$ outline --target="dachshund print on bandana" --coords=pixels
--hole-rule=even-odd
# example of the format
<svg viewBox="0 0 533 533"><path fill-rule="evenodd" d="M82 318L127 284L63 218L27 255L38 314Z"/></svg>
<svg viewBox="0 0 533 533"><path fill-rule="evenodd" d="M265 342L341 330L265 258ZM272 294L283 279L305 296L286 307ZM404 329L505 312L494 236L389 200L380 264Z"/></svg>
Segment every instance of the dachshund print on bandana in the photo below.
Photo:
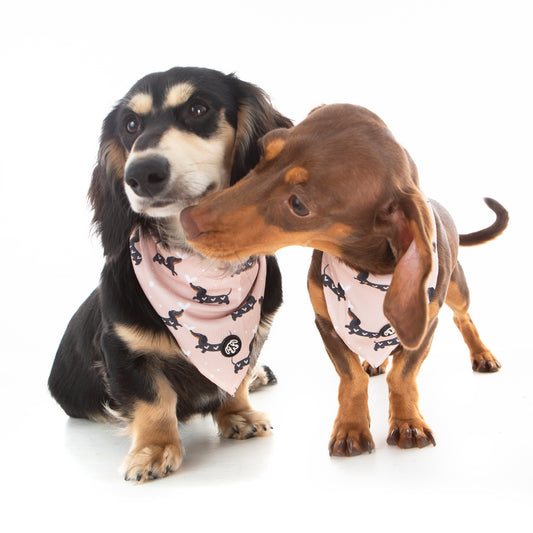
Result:
<svg viewBox="0 0 533 533"><path fill-rule="evenodd" d="M337 333L348 347L375 368L383 363L400 342L395 331L388 322L383 312L383 303L393 275L376 275L366 272L360 272L349 267L334 256L323 252L322 267L322 282L329 315ZM433 268L426 285L429 303L432 299L438 276L438 260L436 243L433 243ZM435 235L435 223L432 208L433 235Z"/></svg>
<svg viewBox="0 0 533 533"><path fill-rule="evenodd" d="M150 236L137 229L130 239L130 251L133 267L140 285L151 304L171 333L184 353L203 375L230 394L234 394L246 374L260 318L266 278L266 261L264 257L250 258L234 274L228 274L226 270L213 267L209 261L179 249L165 249Z"/></svg>

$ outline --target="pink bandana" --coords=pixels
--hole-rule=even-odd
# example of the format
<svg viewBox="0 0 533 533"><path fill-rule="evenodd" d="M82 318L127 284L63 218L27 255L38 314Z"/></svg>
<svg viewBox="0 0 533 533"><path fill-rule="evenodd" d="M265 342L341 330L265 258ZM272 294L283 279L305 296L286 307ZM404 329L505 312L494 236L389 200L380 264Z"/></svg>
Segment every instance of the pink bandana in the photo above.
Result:
<svg viewBox="0 0 533 533"><path fill-rule="evenodd" d="M264 257L248 259L236 273L229 275L222 269L210 267L206 260L179 249L168 250L138 229L130 238L130 251L135 273L142 289L153 307L174 337L183 352L203 375L230 394L234 394L246 374L259 321L265 286L266 272L266 261Z"/></svg>
<svg viewBox="0 0 533 533"><path fill-rule="evenodd" d="M388 322L383 312L383 303L393 275L376 275L352 269L335 257L323 252L322 267L322 283L328 311L336 332L348 347L375 368L383 363L400 342L394 329ZM436 284L438 273L438 260L436 243L433 247L433 268L427 282L428 299L431 302Z"/></svg>

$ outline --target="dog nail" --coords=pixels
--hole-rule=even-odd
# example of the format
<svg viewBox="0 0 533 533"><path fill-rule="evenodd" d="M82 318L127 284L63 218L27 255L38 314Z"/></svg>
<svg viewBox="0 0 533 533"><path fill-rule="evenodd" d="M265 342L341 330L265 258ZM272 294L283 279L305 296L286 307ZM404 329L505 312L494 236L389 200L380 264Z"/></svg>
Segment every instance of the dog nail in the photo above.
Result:
<svg viewBox="0 0 533 533"><path fill-rule="evenodd" d="M352 456L354 455L354 449L353 442L350 438L347 442L347 455ZM357 451L358 450L355 450L355 454Z"/></svg>
<svg viewBox="0 0 533 533"><path fill-rule="evenodd" d="M329 450L329 455L332 456L333 454L333 450L335 442L334 438L330 443L328 448Z"/></svg>
<svg viewBox="0 0 533 533"><path fill-rule="evenodd" d="M340 456L345 455L346 449L346 445L345 441L339 441L337 445L335 455L336 455Z"/></svg>
<svg viewBox="0 0 533 533"><path fill-rule="evenodd" d="M136 480L139 481L142 479L142 474L140 473L138 474L137 475Z"/></svg>
<svg viewBox="0 0 533 533"><path fill-rule="evenodd" d="M398 443L399 437L399 432L397 428L394 428L390 433L387 439L387 443L391 445L394 445Z"/></svg>

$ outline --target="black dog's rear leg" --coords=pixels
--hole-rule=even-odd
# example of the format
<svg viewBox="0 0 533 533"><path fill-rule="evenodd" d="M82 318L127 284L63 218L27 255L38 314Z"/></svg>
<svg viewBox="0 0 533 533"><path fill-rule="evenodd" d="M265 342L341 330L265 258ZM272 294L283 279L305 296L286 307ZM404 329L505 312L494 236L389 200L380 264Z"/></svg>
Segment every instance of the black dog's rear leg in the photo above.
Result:
<svg viewBox="0 0 533 533"><path fill-rule="evenodd" d="M91 294L74 315L66 329L58 349L49 377L48 386L52 395L68 415L75 418L86 418L94 420L100 420L107 417L105 406L115 407L107 392L105 384L105 372L99 342L100 333L102 328L99 293L98 289Z"/></svg>

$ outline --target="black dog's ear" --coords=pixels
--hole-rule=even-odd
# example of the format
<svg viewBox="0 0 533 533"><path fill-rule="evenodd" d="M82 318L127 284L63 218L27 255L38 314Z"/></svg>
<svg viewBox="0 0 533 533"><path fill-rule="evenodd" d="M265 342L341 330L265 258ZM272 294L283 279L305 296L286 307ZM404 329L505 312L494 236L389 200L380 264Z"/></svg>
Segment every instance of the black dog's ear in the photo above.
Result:
<svg viewBox="0 0 533 533"><path fill-rule="evenodd" d="M111 256L117 254L128 240L132 225L133 215L125 193L123 179L126 156L124 149L117 137L117 126L118 106L109 113L104 121L102 131L97 163L93 172L92 179L88 194L89 201L94 211L93 222L96 232L100 234L105 256Z"/></svg>
<svg viewBox="0 0 533 533"><path fill-rule="evenodd" d="M292 127L292 122L274 109L267 94L256 86L238 79L236 76L230 75L236 86L235 89L238 95L239 107L237 118L237 126L236 137L233 155L233 163L231 175L231 184L235 183L247 174L258 163L261 153L261 149L258 142L260 138L273 129Z"/></svg>

